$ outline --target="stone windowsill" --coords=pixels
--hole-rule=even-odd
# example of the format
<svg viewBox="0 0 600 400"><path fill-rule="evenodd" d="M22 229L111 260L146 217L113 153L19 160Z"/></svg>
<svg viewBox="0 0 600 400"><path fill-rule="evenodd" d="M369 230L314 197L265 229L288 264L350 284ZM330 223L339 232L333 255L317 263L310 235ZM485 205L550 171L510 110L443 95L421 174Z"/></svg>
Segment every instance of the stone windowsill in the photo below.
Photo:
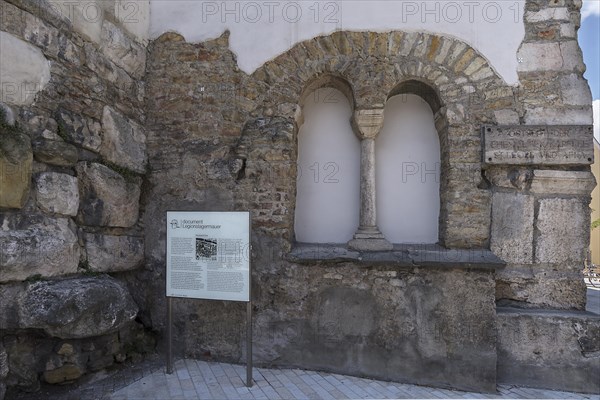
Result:
<svg viewBox="0 0 600 400"><path fill-rule="evenodd" d="M493 271L505 267L505 262L500 259L487 249L472 249L468 250L458 249L447 249L436 244L428 245L394 245L393 251L367 252L361 252L349 249L343 244L318 244L296 243L286 258L292 262L302 264L331 264L347 262L356 263L360 265L382 265L407 268L418 267L433 267L445 269L480 269Z"/></svg>

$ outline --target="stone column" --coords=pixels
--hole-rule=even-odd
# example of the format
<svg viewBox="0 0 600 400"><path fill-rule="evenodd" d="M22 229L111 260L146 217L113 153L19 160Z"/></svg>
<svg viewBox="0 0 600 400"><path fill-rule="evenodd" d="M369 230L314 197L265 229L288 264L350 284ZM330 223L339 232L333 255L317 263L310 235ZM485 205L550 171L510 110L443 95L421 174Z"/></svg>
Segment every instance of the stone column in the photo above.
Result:
<svg viewBox="0 0 600 400"><path fill-rule="evenodd" d="M371 109L369 110L359 110L355 112L353 123L355 132L361 140L361 168L360 185L361 197L360 220L359 227L353 238L348 244L349 248L362 251L377 251L390 250L394 247L387 241L379 230L376 224L376 182L375 139L383 125L383 109Z"/></svg>

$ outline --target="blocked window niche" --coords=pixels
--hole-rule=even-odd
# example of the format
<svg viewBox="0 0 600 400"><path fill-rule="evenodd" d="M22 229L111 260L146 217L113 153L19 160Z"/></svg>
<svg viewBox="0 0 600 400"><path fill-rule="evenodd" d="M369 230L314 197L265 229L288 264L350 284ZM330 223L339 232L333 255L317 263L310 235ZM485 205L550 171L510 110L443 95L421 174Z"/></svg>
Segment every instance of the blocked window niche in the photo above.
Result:
<svg viewBox="0 0 600 400"><path fill-rule="evenodd" d="M401 94L390 98L386 104L384 115L384 126L377 138L375 152L376 158L377 218L378 225L387 240L393 243L437 243L439 234L440 190L440 147L439 138L435 125L433 112L429 104L421 97L415 94Z"/></svg>
<svg viewBox="0 0 600 400"><path fill-rule="evenodd" d="M298 134L298 157L297 192L295 214L295 234L297 242L310 243L345 243L352 238L359 224L360 194L360 143L351 126L352 106L347 96L337 89L326 87L311 91L305 98L303 104L303 121Z"/></svg>

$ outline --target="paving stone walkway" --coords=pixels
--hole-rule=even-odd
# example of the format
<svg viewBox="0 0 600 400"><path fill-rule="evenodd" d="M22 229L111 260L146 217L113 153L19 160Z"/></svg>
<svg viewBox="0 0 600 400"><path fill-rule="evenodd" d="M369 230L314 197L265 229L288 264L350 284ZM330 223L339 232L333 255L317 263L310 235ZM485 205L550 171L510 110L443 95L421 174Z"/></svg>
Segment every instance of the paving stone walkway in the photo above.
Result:
<svg viewBox="0 0 600 400"><path fill-rule="evenodd" d="M284 400L299 399L403 399L476 398L489 399L500 398L519 399L523 398L572 399L600 399L599 395L588 395L500 385L497 394L470 393L379 381L319 372L290 369L271 369L257 368L253 370L255 385L249 389L245 385L246 370L244 366L187 359L176 361L173 375L168 375L161 369L111 394L108 398L112 400L128 400L207 399L280 399Z"/></svg>

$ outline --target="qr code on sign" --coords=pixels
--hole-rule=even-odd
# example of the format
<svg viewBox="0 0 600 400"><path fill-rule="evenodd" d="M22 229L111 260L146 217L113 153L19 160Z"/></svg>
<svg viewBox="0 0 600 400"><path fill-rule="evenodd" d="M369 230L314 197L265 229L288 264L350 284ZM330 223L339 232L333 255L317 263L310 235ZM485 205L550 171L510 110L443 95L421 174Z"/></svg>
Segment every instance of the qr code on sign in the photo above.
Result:
<svg viewBox="0 0 600 400"><path fill-rule="evenodd" d="M212 239L196 238L196 259L198 260L202 259L217 260L217 239Z"/></svg>

